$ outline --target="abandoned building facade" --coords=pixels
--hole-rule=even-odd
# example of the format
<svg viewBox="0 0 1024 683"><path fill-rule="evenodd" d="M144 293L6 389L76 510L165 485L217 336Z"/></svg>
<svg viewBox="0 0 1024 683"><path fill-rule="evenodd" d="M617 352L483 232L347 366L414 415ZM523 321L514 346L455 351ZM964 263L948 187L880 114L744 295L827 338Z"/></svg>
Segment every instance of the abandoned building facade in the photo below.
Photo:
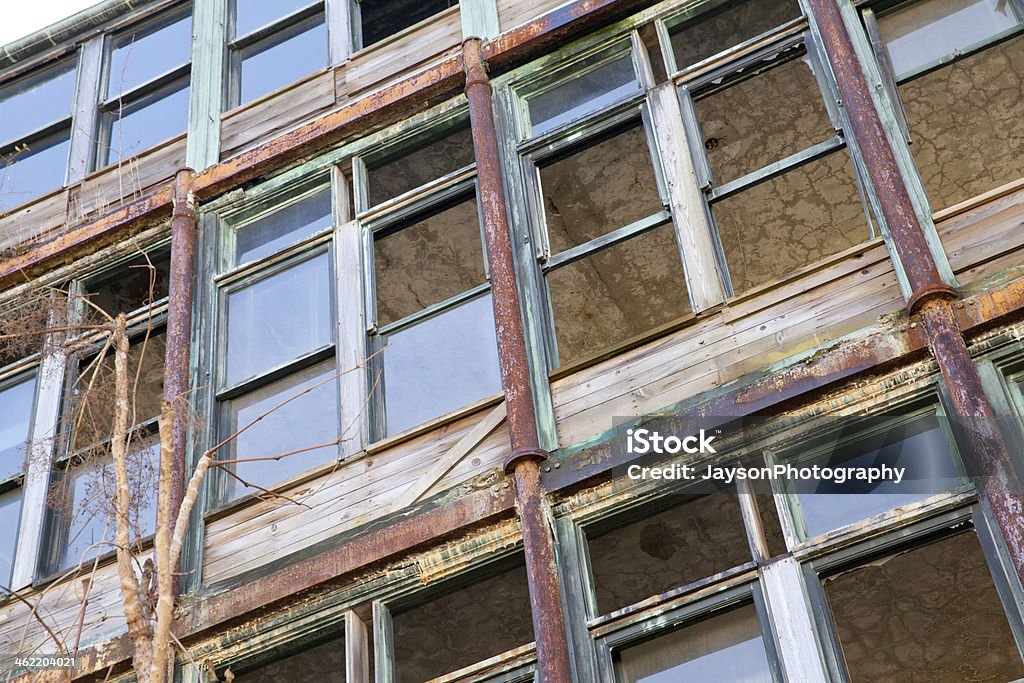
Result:
<svg viewBox="0 0 1024 683"><path fill-rule="evenodd" d="M102 444L110 437L110 402L87 394L109 372L95 310L128 316L133 374L133 524L139 549L150 545L161 398L181 405L173 442L177 496L203 452L231 462L204 479L185 539L175 622L175 681L332 681L354 683L760 681L1014 682L1024 676L1024 0L107 0L0 52L0 315L0 494L0 653L76 653L75 681L134 680L114 554ZM714 430L714 450L677 456L686 465L905 465L915 486L807 488L781 481L738 480L713 486L630 476L627 428L681 435Z"/></svg>

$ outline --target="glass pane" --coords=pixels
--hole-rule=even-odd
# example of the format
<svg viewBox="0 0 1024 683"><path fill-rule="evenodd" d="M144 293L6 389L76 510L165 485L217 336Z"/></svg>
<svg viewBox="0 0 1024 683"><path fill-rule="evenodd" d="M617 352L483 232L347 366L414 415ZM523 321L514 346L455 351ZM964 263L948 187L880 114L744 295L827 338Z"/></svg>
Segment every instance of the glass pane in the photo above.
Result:
<svg viewBox="0 0 1024 683"><path fill-rule="evenodd" d="M76 77L75 60L71 60L31 78L4 88L0 97L0 136L3 142L12 142L50 123L70 117Z"/></svg>
<svg viewBox="0 0 1024 683"><path fill-rule="evenodd" d="M69 130L64 130L48 137L27 144L28 149L24 151L13 151L0 158L0 211L5 211L63 186L67 172L69 149Z"/></svg>
<svg viewBox="0 0 1024 683"><path fill-rule="evenodd" d="M255 668L241 669L233 679L235 683L297 683L318 681L322 683L344 683L346 666L344 641L338 638L295 654L281 658ZM234 666L231 673L235 673Z"/></svg>
<svg viewBox="0 0 1024 683"><path fill-rule="evenodd" d="M735 293L739 293L774 280L870 238L870 232L847 152L840 150L791 170L711 205Z"/></svg>
<svg viewBox="0 0 1024 683"><path fill-rule="evenodd" d="M315 4L313 0L275 0L271 2L264 0L236 0L235 31L236 38L245 36L299 10Z"/></svg>
<svg viewBox="0 0 1024 683"><path fill-rule="evenodd" d="M670 40L678 69L683 69L729 48L740 44L800 16L801 12L795 0L746 0L739 2L718 2L713 8L702 13L693 19L673 26L669 30Z"/></svg>
<svg viewBox="0 0 1024 683"><path fill-rule="evenodd" d="M295 398L253 425L233 440L228 449L232 459L260 458L271 457L336 441L339 435L337 373L332 360L308 368L246 394L230 402L229 436L251 423L261 415L290 398ZM329 446L299 453L277 460L258 460L234 465L233 469L244 481L266 488L309 470L317 465L337 459L339 451L337 443ZM232 477L226 476L230 500L257 490L245 486Z"/></svg>
<svg viewBox="0 0 1024 683"><path fill-rule="evenodd" d="M809 459L792 462L798 468L823 467L862 468L888 466L892 468L906 468L900 483L887 479L871 483L861 480L843 482L806 480L786 483L790 490L795 490L808 537L813 537L901 506L907 505L959 486L962 482L938 420L935 416L926 416L905 424L878 424L879 428Z"/></svg>
<svg viewBox="0 0 1024 683"><path fill-rule="evenodd" d="M422 218L409 225L375 240L374 255L378 324L383 325L393 322L486 282L479 221L474 197Z"/></svg>
<svg viewBox="0 0 1024 683"><path fill-rule="evenodd" d="M374 165L367 165L369 203L371 207L398 196L473 163L475 159L470 128L462 127L413 151L395 159Z"/></svg>
<svg viewBox="0 0 1024 683"><path fill-rule="evenodd" d="M328 255L323 254L291 267L230 294L227 298L228 330L226 383L230 385L269 370L332 343L331 286Z"/></svg>
<svg viewBox="0 0 1024 683"><path fill-rule="evenodd" d="M0 389L0 482L25 470L35 394L36 380L34 376L20 382Z"/></svg>
<svg viewBox="0 0 1024 683"><path fill-rule="evenodd" d="M240 104L244 104L293 82L327 65L327 36L323 16L313 24L303 23L296 30L290 30L274 38L268 43L261 43L257 51L243 56L241 63L241 75Z"/></svg>
<svg viewBox="0 0 1024 683"><path fill-rule="evenodd" d="M626 55L591 70L567 82L540 94L528 98L532 134L536 136L574 120L599 111L638 92L639 88L630 56ZM586 68L586 64L578 66L579 71Z"/></svg>
<svg viewBox="0 0 1024 683"><path fill-rule="evenodd" d="M333 222L331 198L331 192L329 188L315 194L244 226L236 232L236 265L263 258L331 226Z"/></svg>
<svg viewBox="0 0 1024 683"><path fill-rule="evenodd" d="M108 81L107 100L112 99L190 62L191 48L191 16L185 16L153 32L147 34L149 27L117 39L118 45L111 53Z"/></svg>
<svg viewBox="0 0 1024 683"><path fill-rule="evenodd" d="M960 683L964 681L1018 681L1024 674L1024 667L976 535L970 531L849 570L823 581L851 681L879 683Z"/></svg>
<svg viewBox="0 0 1024 683"><path fill-rule="evenodd" d="M384 377L383 382L386 407L386 435L392 435L501 391L491 296L486 295L389 335L384 341L388 346L383 352Z"/></svg>
<svg viewBox="0 0 1024 683"><path fill-rule="evenodd" d="M0 587L10 587L16 547L21 508L22 488L15 488L0 494ZM0 596L4 596L7 592L0 588Z"/></svg>
<svg viewBox="0 0 1024 683"><path fill-rule="evenodd" d="M85 293L91 303L113 317L121 313L129 313L168 296L169 285L170 255L167 251L160 253L153 253L146 256L140 255L119 269L112 275L104 276L99 280L87 284ZM98 314L89 307L86 313L89 318L100 318Z"/></svg>
<svg viewBox="0 0 1024 683"><path fill-rule="evenodd" d="M752 560L736 493L732 489L703 496L671 496L678 505L608 532L599 532L587 539L599 614L606 614L668 591L708 577Z"/></svg>
<svg viewBox="0 0 1024 683"><path fill-rule="evenodd" d="M187 127L189 104L189 88L186 81L182 81L171 90L163 92L157 98L138 107L125 107L122 114L115 112L109 115L110 127L109 146L105 163L110 164L136 155L170 138L185 132Z"/></svg>
<svg viewBox="0 0 1024 683"><path fill-rule="evenodd" d="M772 683L773 679L756 611L753 605L736 608L622 651L619 655L619 683L678 683L682 681L692 681L704 683Z"/></svg>
<svg viewBox="0 0 1024 683"><path fill-rule="evenodd" d="M560 365L565 366L582 360L605 348L618 344L688 314L691 309L681 260L672 224L668 224L593 254L583 259L553 270L546 275L554 319Z"/></svg>
<svg viewBox="0 0 1024 683"><path fill-rule="evenodd" d="M549 242L552 253L561 252L663 210L643 127L635 126L552 161L543 162L539 170Z"/></svg>
<svg viewBox="0 0 1024 683"><path fill-rule="evenodd" d="M53 570L66 569L114 549L114 537L113 504L117 489L113 465L105 450L99 455L105 459L102 465L94 461L68 468L59 485L51 493L51 505L57 508L59 518L65 520L67 537L61 545L61 553L58 565ZM132 442L128 462L131 537L136 540L146 537L153 532L155 521L157 480L159 468L159 437L155 434Z"/></svg>
<svg viewBox="0 0 1024 683"><path fill-rule="evenodd" d="M807 57L803 55L697 100L696 107L708 159L718 186L738 178L830 138L835 134Z"/></svg>
<svg viewBox="0 0 1024 683"><path fill-rule="evenodd" d="M113 427L115 396L114 357L111 352L105 357L97 372L93 363L95 357L83 359L79 364L78 370L79 374L73 392L75 403L74 424L69 426L74 432L73 451L110 439ZM145 343L142 338L134 340L129 348L128 369L130 383L134 389L131 396L133 424L141 424L159 416L162 403L166 340L164 331L153 333Z"/></svg>
<svg viewBox="0 0 1024 683"><path fill-rule="evenodd" d="M878 20L879 30L885 42L894 71L898 77L984 41L990 37L1014 27L1018 23L1011 3L1001 0L929 0L908 5L883 15Z"/></svg>
<svg viewBox="0 0 1024 683"><path fill-rule="evenodd" d="M362 46L369 46L399 32L444 10L458 4L457 0L359 0L359 14L361 21Z"/></svg>
<svg viewBox="0 0 1024 683"><path fill-rule="evenodd" d="M937 211L1024 176L1024 156L1020 152L1024 138L1024 99L1021 95L1021 83L1024 78L1024 36L1018 36L900 85L899 92L905 108L913 142L910 147L924 184L932 209Z"/></svg>
<svg viewBox="0 0 1024 683"><path fill-rule="evenodd" d="M394 610L393 615L395 683L421 683L531 642L534 638L525 565L521 565L503 573L433 599L404 611Z"/></svg>

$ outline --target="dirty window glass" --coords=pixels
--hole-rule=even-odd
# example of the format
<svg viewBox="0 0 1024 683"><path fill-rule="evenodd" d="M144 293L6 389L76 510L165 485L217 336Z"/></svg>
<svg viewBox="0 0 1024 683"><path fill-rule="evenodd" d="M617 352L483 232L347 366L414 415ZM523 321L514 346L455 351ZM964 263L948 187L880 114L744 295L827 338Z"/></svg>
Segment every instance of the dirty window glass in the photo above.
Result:
<svg viewBox="0 0 1024 683"><path fill-rule="evenodd" d="M469 126L462 126L455 130L410 152L393 159L367 164L367 172L369 203L371 207L398 196L474 163L474 150Z"/></svg>
<svg viewBox="0 0 1024 683"><path fill-rule="evenodd" d="M91 303L113 317L120 313L129 313L168 296L169 287L170 255L168 250L144 255L140 255L120 267L113 273L101 277L86 284L84 293Z"/></svg>
<svg viewBox="0 0 1024 683"><path fill-rule="evenodd" d="M539 94L528 98L528 103L532 134L536 136L572 121L601 110L638 92L639 86L630 56L628 54L590 70L571 80ZM588 65L580 64L575 71L584 71Z"/></svg>
<svg viewBox="0 0 1024 683"><path fill-rule="evenodd" d="M801 12L796 0L747 0L738 2L717 2L709 3L712 7L689 20L670 25L669 33L677 67L683 69L729 48L740 44L800 16Z"/></svg>
<svg viewBox="0 0 1024 683"><path fill-rule="evenodd" d="M236 264L259 260L320 231L331 226L333 221L331 198L331 190L327 188L244 226L237 230L235 239L236 247Z"/></svg>

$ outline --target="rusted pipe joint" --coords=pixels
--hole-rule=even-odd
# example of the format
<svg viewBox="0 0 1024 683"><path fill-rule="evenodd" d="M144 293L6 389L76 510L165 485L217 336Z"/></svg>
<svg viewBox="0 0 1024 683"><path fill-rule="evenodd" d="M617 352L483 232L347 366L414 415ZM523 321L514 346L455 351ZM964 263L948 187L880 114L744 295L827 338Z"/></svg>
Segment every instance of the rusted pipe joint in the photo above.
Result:
<svg viewBox="0 0 1024 683"><path fill-rule="evenodd" d="M173 185L172 198L172 217L185 216L194 219L196 215L194 188L194 170L187 167L181 169L176 173Z"/></svg>
<svg viewBox="0 0 1024 683"><path fill-rule="evenodd" d="M483 86L491 88L487 65L482 56L482 42L480 38L471 37L464 40L462 44L462 54L464 70L466 75L465 89L476 86Z"/></svg>
<svg viewBox="0 0 1024 683"><path fill-rule="evenodd" d="M919 311L924 304L935 299L955 299L959 296L956 290L952 287L944 283L938 283L921 286L915 291L909 299L907 307L909 314L913 314Z"/></svg>
<svg viewBox="0 0 1024 683"><path fill-rule="evenodd" d="M540 448L531 448L525 447L513 450L505 459L503 463L503 468L506 473L511 473L519 463L527 461L540 462L545 460L549 457L549 453L545 450Z"/></svg>

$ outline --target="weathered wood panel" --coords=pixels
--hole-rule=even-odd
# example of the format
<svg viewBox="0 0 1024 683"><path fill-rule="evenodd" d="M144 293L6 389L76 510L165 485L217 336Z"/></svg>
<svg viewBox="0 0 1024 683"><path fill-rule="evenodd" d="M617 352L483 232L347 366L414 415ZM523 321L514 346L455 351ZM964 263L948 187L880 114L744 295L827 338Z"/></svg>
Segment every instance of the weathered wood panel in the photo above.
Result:
<svg viewBox="0 0 1024 683"><path fill-rule="evenodd" d="M959 280L964 284L994 275L1024 262L1024 189L1020 189L938 222L936 226L952 267Z"/></svg>
<svg viewBox="0 0 1024 683"><path fill-rule="evenodd" d="M535 18L562 4L566 4L567 0L497 0L497 5L500 29L504 32Z"/></svg>
<svg viewBox="0 0 1024 683"><path fill-rule="evenodd" d="M68 199L68 190L62 189L25 206L0 219L0 254L16 253L17 248L22 242L44 240L60 230L64 224Z"/></svg>
<svg viewBox="0 0 1024 683"><path fill-rule="evenodd" d="M434 464L492 411L488 409L383 451L363 456L340 466L324 476L293 488L286 494L304 505L269 500L260 501L209 523L206 530L204 566L204 580L208 583L219 581L287 555L317 542L361 525L394 511L404 492L429 473ZM423 495L447 490L489 471L497 472L510 449L506 430L500 426L470 451Z"/></svg>
<svg viewBox="0 0 1024 683"><path fill-rule="evenodd" d="M221 158L227 158L242 150L272 138L301 123L307 121L336 105L334 69L323 69L285 88L256 101L225 113L222 118L221 143Z"/></svg>
<svg viewBox="0 0 1024 683"><path fill-rule="evenodd" d="M462 33L459 7L455 6L381 42L354 53L347 66L346 77L347 92L351 97L404 75L436 59L447 51L461 45Z"/></svg>

